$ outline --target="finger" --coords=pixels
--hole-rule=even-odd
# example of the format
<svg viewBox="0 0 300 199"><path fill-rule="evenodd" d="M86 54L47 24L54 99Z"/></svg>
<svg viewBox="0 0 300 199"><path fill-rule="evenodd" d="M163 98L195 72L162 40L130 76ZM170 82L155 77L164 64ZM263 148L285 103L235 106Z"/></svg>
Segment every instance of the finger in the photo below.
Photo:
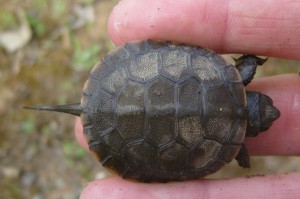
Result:
<svg viewBox="0 0 300 199"><path fill-rule="evenodd" d="M268 131L262 133L254 138L246 138L246 144L251 154L258 155L300 155L300 121L299 123L300 115L300 77L297 75L283 75L281 76L277 76L265 78L258 79L252 82L247 88L249 90L253 90L262 92L262 93L270 96L273 100L276 107L280 110L281 114L280 118L274 122Z"/></svg>
<svg viewBox="0 0 300 199"><path fill-rule="evenodd" d="M132 40L154 39L178 41L180 42L194 44L210 48L219 52L256 54L296 59L300 59L300 2L291 0L273 1L264 1L256 0L248 1L228 0L220 2L219 0L190 0L186 1L160 0L123 0L114 8L109 21L109 32L114 43L119 45Z"/></svg>
<svg viewBox="0 0 300 199"><path fill-rule="evenodd" d="M300 173L293 173L293 174L261 176L246 178L238 178L219 180L201 180L182 182L178 182L163 184L150 184L130 182L117 177L94 181L85 188L81 195L80 199L107 198L112 199L117 198L130 199L134 198L153 199L198 198L198 199L227 198L233 199L238 198L254 198L259 199L272 198L274 199L279 198L292 199L300 197L300 188L299 190L300 177Z"/></svg>

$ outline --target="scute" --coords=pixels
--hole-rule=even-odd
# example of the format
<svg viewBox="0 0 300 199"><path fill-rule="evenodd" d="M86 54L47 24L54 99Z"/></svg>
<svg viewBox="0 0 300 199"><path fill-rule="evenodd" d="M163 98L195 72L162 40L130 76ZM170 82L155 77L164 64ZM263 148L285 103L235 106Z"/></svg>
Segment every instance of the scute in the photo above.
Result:
<svg viewBox="0 0 300 199"><path fill-rule="evenodd" d="M113 71L105 77L103 79L101 82L102 88L109 92L110 93L114 93L114 94L119 92L121 88L125 85L127 78L127 74L126 76L125 71L123 68L119 68Z"/></svg>
<svg viewBox="0 0 300 199"><path fill-rule="evenodd" d="M187 53L180 51L169 51L165 50L160 53L161 59L161 74L166 77L171 79L174 81L182 80L188 76L188 60L189 56Z"/></svg>
<svg viewBox="0 0 300 199"><path fill-rule="evenodd" d="M241 83L241 79L240 75L237 70L233 67L229 65L230 66L225 67L224 72L225 75L227 79L227 81L233 82L237 82Z"/></svg>
<svg viewBox="0 0 300 199"><path fill-rule="evenodd" d="M133 59L127 67L130 75L130 78L137 81L145 82L158 75L158 53L146 53L148 54L140 55Z"/></svg>
<svg viewBox="0 0 300 199"><path fill-rule="evenodd" d="M237 119L233 125L231 129L231 131L229 136L229 140L234 144L242 144L244 141L245 135L245 131L247 123L248 122L244 119Z"/></svg>
<svg viewBox="0 0 300 199"><path fill-rule="evenodd" d="M194 72L200 79L202 81L205 83L208 82L208 84L217 84L222 83L222 79L220 77L220 73L216 67L215 69L215 64L207 57L202 56L197 54L193 54L191 57L191 62L192 68Z"/></svg>
<svg viewBox="0 0 300 199"><path fill-rule="evenodd" d="M161 166L159 168L160 171L168 172L179 171L185 169L186 169L186 164L188 149L184 146L177 143L175 143L169 147L161 151L160 150L159 156L159 160L158 158L159 164L157 165Z"/></svg>
<svg viewBox="0 0 300 199"><path fill-rule="evenodd" d="M124 48L128 50L130 54L136 56L134 55L144 54L148 52L149 46L148 42L129 42L131 43L126 43L124 46Z"/></svg>
<svg viewBox="0 0 300 199"><path fill-rule="evenodd" d="M175 132L176 112L174 97L174 83L164 78L159 78L150 83L148 87L148 94L147 98L146 107L148 107L148 119L146 131L147 136L157 145L161 145L166 144L174 140L175 135L174 132Z"/></svg>
<svg viewBox="0 0 300 199"><path fill-rule="evenodd" d="M239 109L245 109L245 108L247 104L245 92L244 87L242 83L230 83L229 86L230 86L230 90L232 94L232 96L236 105ZM243 118L242 116L242 119L245 119L245 115L246 116L245 114Z"/></svg>
<svg viewBox="0 0 300 199"><path fill-rule="evenodd" d="M114 172L123 173L124 169L126 168L125 165L126 165L123 160L116 158L106 158L108 159L104 159L106 160L102 162L103 166L110 170Z"/></svg>
<svg viewBox="0 0 300 199"><path fill-rule="evenodd" d="M101 163L106 167L115 171L125 178L131 178L143 181L158 181L162 182L198 178L214 172L234 158L243 142L247 122L244 114L246 110L246 100L244 87L238 73L234 67L226 63L223 58L211 51L202 48L164 42L157 42L149 41L129 43L103 58L103 62L97 64L92 71L88 80L84 87L82 100L83 112L81 116L90 148L98 157Z"/></svg>
<svg viewBox="0 0 300 199"><path fill-rule="evenodd" d="M98 92L97 91L100 86L100 81L90 77L86 82L84 85L83 91L84 89L83 95L88 96L92 96L94 92ZM87 105L86 100L86 98L82 98L81 103L84 108Z"/></svg>
<svg viewBox="0 0 300 199"><path fill-rule="evenodd" d="M202 105L201 90L201 85L199 81L195 78L189 78L189 79L177 85L178 101L177 113L178 125L178 135L182 140L186 146L191 146L203 139L202 135L204 134L204 129L200 120L202 113L202 109L203 109Z"/></svg>
<svg viewBox="0 0 300 199"><path fill-rule="evenodd" d="M157 170L157 165L158 167L157 160L157 149L149 144L145 142L130 146L125 149L124 158L125 159L127 160L129 165L133 165L133 167L137 170L143 170L141 169L148 170Z"/></svg>
<svg viewBox="0 0 300 199"><path fill-rule="evenodd" d="M225 143L227 142L228 138L230 135L231 129L234 121L232 120L230 120L224 117L218 116L220 117L217 116L213 117L209 117L206 122L205 129L205 136L211 139L219 140L221 143L221 141Z"/></svg>
<svg viewBox="0 0 300 199"><path fill-rule="evenodd" d="M113 126L114 120L114 109L113 105L114 101L114 97L105 91L99 88L98 92L93 93L93 94L89 99L89 101L84 109L84 111L92 121L93 127L93 131L97 132L98 131L102 131Z"/></svg>
<svg viewBox="0 0 300 199"><path fill-rule="evenodd" d="M216 141L212 140L204 140L203 142L198 144L189 154L189 157L188 164L190 168L195 170L204 168L212 162L216 161L219 153L222 147L222 144Z"/></svg>
<svg viewBox="0 0 300 199"><path fill-rule="evenodd" d="M236 116L236 110L237 108L232 95L233 95L230 91L229 86L226 84L220 84L222 85L210 86L206 86L203 92L204 98L203 103L204 110L204 114L210 116L208 117L215 116L222 116L226 118L232 118Z"/></svg>
<svg viewBox="0 0 300 199"><path fill-rule="evenodd" d="M103 143L107 145L113 151L117 153L120 153L122 149L123 148L125 143L120 133L117 129L113 128L112 129L105 133L102 137Z"/></svg>
<svg viewBox="0 0 300 199"><path fill-rule="evenodd" d="M115 50L114 50L109 53L103 58L104 62L108 64L109 65L113 65L118 64L125 61L123 60L127 60L129 57L130 56L128 52L125 48L119 48Z"/></svg>
<svg viewBox="0 0 300 199"><path fill-rule="evenodd" d="M220 160L226 163L229 163L232 159L233 156L236 156L237 152L240 150L241 146L242 145L223 145L221 149L219 151L218 157L220 157Z"/></svg>
<svg viewBox="0 0 300 199"><path fill-rule="evenodd" d="M144 123L146 115L146 111L144 105L144 98L145 86L142 84L130 81L129 81L120 92L117 97L116 108L116 125L122 135L127 142L131 142L135 140L140 140L144 135Z"/></svg>
<svg viewBox="0 0 300 199"><path fill-rule="evenodd" d="M194 116L190 116L188 117L183 117L178 119L178 132L179 136L182 140L182 141L187 147L191 147L204 139L202 135L204 134L204 129L202 126L201 122L198 117Z"/></svg>

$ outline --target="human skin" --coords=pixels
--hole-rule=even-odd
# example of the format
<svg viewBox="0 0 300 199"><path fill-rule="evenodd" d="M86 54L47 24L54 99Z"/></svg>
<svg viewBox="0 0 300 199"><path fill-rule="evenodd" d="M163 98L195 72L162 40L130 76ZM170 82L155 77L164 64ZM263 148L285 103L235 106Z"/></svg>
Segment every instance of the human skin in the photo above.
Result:
<svg viewBox="0 0 300 199"><path fill-rule="evenodd" d="M300 59L300 1L294 0L254 0L250 1L234 0L187 0L183 1L165 0L122 0L112 11L108 26L109 33L113 42L118 46L129 41L149 39L169 40L206 47L214 50L219 53L240 53L279 57L289 59ZM181 182L147 184L128 181L115 177L90 182L81 195L81 199L90 198L162 198L166 199L187 198L231 198L273 198L300 198L300 173L290 173L288 174L277 174L247 178L243 177L228 179L211 180L203 179ZM270 96L281 113L281 117L275 121L269 130L254 138L247 138L245 142L251 155L300 155L300 77L296 75L281 75L253 80L246 90L259 91ZM87 144L82 132L82 126L78 117L76 123L76 137L81 145L88 150Z"/></svg>

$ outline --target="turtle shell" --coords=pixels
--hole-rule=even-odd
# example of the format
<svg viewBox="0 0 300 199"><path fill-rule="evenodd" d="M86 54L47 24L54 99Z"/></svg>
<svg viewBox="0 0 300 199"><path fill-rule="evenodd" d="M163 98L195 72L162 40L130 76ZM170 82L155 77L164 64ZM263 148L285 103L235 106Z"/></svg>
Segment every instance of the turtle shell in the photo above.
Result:
<svg viewBox="0 0 300 199"><path fill-rule="evenodd" d="M94 67L84 87L81 103L83 110L81 117L90 150L95 153L101 163L107 168L115 171L124 178L129 178L147 182L152 181L161 182L190 179L202 177L214 172L233 159L239 151L244 140L247 120L246 98L245 91L240 75L233 65L226 63L222 57L210 50L203 48L165 42L149 41L128 43L105 56L102 61Z"/></svg>

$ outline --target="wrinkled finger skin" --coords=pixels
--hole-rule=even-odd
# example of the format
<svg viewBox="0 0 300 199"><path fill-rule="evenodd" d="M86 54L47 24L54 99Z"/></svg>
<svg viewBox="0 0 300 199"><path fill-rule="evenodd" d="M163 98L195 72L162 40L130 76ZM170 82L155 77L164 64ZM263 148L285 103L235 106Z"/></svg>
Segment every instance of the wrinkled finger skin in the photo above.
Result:
<svg viewBox="0 0 300 199"><path fill-rule="evenodd" d="M299 198L300 194L299 184L300 182L300 174L294 173L292 174L275 175L265 176L260 176L254 177L217 180L205 180L205 179L193 181L181 182L176 182L164 184L149 184L126 181L118 177L95 181L89 184L82 193L80 198L83 199L101 198L118 199L131 199L135 198L152 199L177 199L186 198L191 199L195 198L200 199L233 199L237 198L250 199L294 199Z"/></svg>
<svg viewBox="0 0 300 199"><path fill-rule="evenodd" d="M253 0L249 1L233 0L187 0L183 1L165 0L122 0L113 10L110 19L108 29L112 39L115 44L120 45L133 40L155 39L164 40L169 40L202 46L212 49L220 53L244 53L270 56L294 59L300 59L300 1L296 0Z"/></svg>
<svg viewBox="0 0 300 199"><path fill-rule="evenodd" d="M270 56L292 59L300 59L300 1L294 0L254 0L250 1L234 0L187 0L183 1L165 0L122 0L113 10L109 21L108 30L113 42L118 46L130 41L149 39L166 40L206 47L221 53L240 53ZM171 199L182 198L189 198L210 199L214 198L231 199L237 198L276 199L282 198L287 199L300 198L300 173L295 173L287 174L214 180L203 179L194 181L168 183L164 184L148 184L126 181L118 177L109 178L92 182L85 188L81 195L80 199L93 198L155 198ZM300 155L300 126L299 122L300 114L300 79L298 75L282 75L272 77L257 79L251 82L247 89L261 92L270 96L273 100L275 105L281 112L281 117L275 121L269 130L254 138L249 138L245 141L251 155ZM88 146L82 132L82 126L78 117L76 123L76 136L83 147L88 150Z"/></svg>

